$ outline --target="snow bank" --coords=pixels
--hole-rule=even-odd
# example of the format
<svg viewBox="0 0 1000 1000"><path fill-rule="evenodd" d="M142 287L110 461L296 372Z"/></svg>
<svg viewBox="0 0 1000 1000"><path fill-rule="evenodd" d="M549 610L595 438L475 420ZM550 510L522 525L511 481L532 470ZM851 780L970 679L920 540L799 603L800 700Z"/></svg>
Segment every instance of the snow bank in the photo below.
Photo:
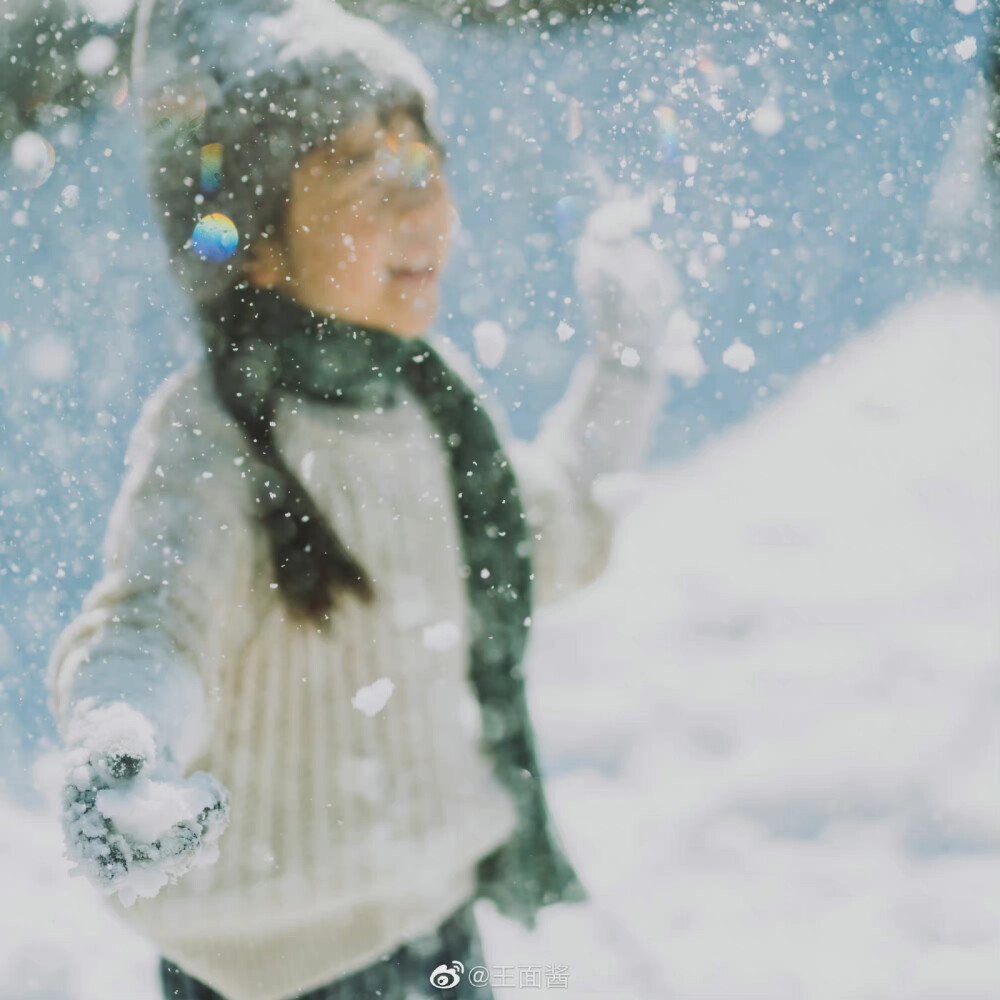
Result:
<svg viewBox="0 0 1000 1000"><path fill-rule="evenodd" d="M590 948L573 947L579 917L549 917L544 943L504 938L508 954L560 955L574 968L569 982L581 991L602 984L612 996L700 998L995 997L999 984L1000 815L996 796L1000 631L1000 300L957 291L917 303L805 376L762 414L716 440L685 465L657 475L623 526L609 573L577 598L538 616L533 657L534 705L562 828L604 918L614 920L630 950L601 946L601 933L591 931Z"/></svg>
<svg viewBox="0 0 1000 1000"><path fill-rule="evenodd" d="M70 862L63 856L63 840L53 801L50 814L26 811L0 798L0 872L4 904L0 910L0 1000L160 1000L155 955L147 942L114 916L102 902L98 891L82 879L69 877ZM50 786L50 796L56 794L54 759L47 758L36 768L39 782Z"/></svg>

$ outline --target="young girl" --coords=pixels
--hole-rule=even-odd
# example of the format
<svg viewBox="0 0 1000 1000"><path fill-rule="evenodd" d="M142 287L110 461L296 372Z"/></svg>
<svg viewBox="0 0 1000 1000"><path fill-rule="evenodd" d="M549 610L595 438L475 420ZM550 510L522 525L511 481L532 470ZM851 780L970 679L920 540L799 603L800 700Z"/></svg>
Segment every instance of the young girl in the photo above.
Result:
<svg viewBox="0 0 1000 1000"><path fill-rule="evenodd" d="M134 75L143 88L152 184L179 283L193 297L203 322L206 356L168 379L145 405L126 456L129 471L107 527L103 575L55 646L49 672L52 709L69 749L64 818L68 854L160 953L164 997L245 1000L491 996L466 973L484 961L471 906L480 897L531 929L542 906L588 899L550 822L528 715L522 666L533 609L593 580L606 564L615 517L591 493L599 474L637 468L663 397L663 376L651 346L673 286L653 253L581 259L581 275L597 311L598 345L579 365L569 393L531 444L512 440L471 365L442 337L429 338L453 216L428 77L412 55L377 28L319 0L248 10L210 0L158 6L148 0L136 10Z"/></svg>

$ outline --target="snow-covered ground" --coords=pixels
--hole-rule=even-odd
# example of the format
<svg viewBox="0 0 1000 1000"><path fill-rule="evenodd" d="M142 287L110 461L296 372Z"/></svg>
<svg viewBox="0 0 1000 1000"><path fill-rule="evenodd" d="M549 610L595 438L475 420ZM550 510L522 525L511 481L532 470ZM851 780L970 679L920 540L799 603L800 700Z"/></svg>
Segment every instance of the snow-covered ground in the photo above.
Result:
<svg viewBox="0 0 1000 1000"><path fill-rule="evenodd" d="M594 905L548 907L534 935L498 916L490 903L477 904L490 966L568 965L568 986L543 995L630 1000L788 1000L792 998L970 1000L1000 993L1000 796L1000 670L1000 300L957 290L913 305L805 376L762 414L717 439L687 463L650 476L647 489L623 522L609 572L589 589L538 615L530 666L532 705L550 777L550 796L565 842L594 898ZM0 1000L159 1000L153 951L110 917L90 886L66 877L55 820L0 805ZM41 761L38 781L51 784L51 762ZM497 999L523 990L495 985Z"/></svg>

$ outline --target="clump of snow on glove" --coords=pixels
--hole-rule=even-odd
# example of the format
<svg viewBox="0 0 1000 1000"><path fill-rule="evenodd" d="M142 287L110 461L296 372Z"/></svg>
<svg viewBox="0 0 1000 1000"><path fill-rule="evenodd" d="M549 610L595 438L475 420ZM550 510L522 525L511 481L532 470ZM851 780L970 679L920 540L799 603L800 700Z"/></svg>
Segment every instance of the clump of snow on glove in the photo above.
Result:
<svg viewBox="0 0 1000 1000"><path fill-rule="evenodd" d="M77 865L70 873L84 875L107 895L117 893L124 906L131 906L138 897L151 897L191 869L212 864L219 856L218 840L229 822L228 791L212 776L202 771L185 778L169 753L159 752L151 721L123 701L95 708L92 699L84 699L77 707L68 729L62 821L66 840L66 856Z"/></svg>

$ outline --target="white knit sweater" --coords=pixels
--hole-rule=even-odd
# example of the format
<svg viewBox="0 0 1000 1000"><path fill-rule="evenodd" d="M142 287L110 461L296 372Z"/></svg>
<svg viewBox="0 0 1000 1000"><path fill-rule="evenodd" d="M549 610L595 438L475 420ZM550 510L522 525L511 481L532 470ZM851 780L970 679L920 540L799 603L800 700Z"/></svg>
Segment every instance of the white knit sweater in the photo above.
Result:
<svg viewBox="0 0 1000 1000"><path fill-rule="evenodd" d="M104 574L54 648L49 669L51 705L64 737L72 707L87 695L104 702L123 699L149 716L185 771L208 770L231 792L231 821L220 842L220 859L126 909L111 896L107 904L172 960L231 1000L279 1000L364 967L411 936L429 931L474 892L476 862L509 837L516 819L513 801L475 745L481 714L467 671L467 610L460 543L445 453L433 436L433 424L413 395L393 410L369 411L282 399L276 418L278 445L385 598L369 606L347 600L326 637L287 618L273 580L266 540L254 521L242 464L246 447L239 428L217 402L206 365L198 361L166 380L144 407L127 452L128 475L112 512L105 541ZM625 370L609 353L587 359L566 398L535 442L515 442L470 363L444 337L430 340L479 391L498 424L521 484L536 543L536 604L550 601L596 578L608 558L615 514L594 501L591 488L597 473L636 467L662 396L662 376L645 368ZM389 690L377 712L366 698Z"/></svg>

